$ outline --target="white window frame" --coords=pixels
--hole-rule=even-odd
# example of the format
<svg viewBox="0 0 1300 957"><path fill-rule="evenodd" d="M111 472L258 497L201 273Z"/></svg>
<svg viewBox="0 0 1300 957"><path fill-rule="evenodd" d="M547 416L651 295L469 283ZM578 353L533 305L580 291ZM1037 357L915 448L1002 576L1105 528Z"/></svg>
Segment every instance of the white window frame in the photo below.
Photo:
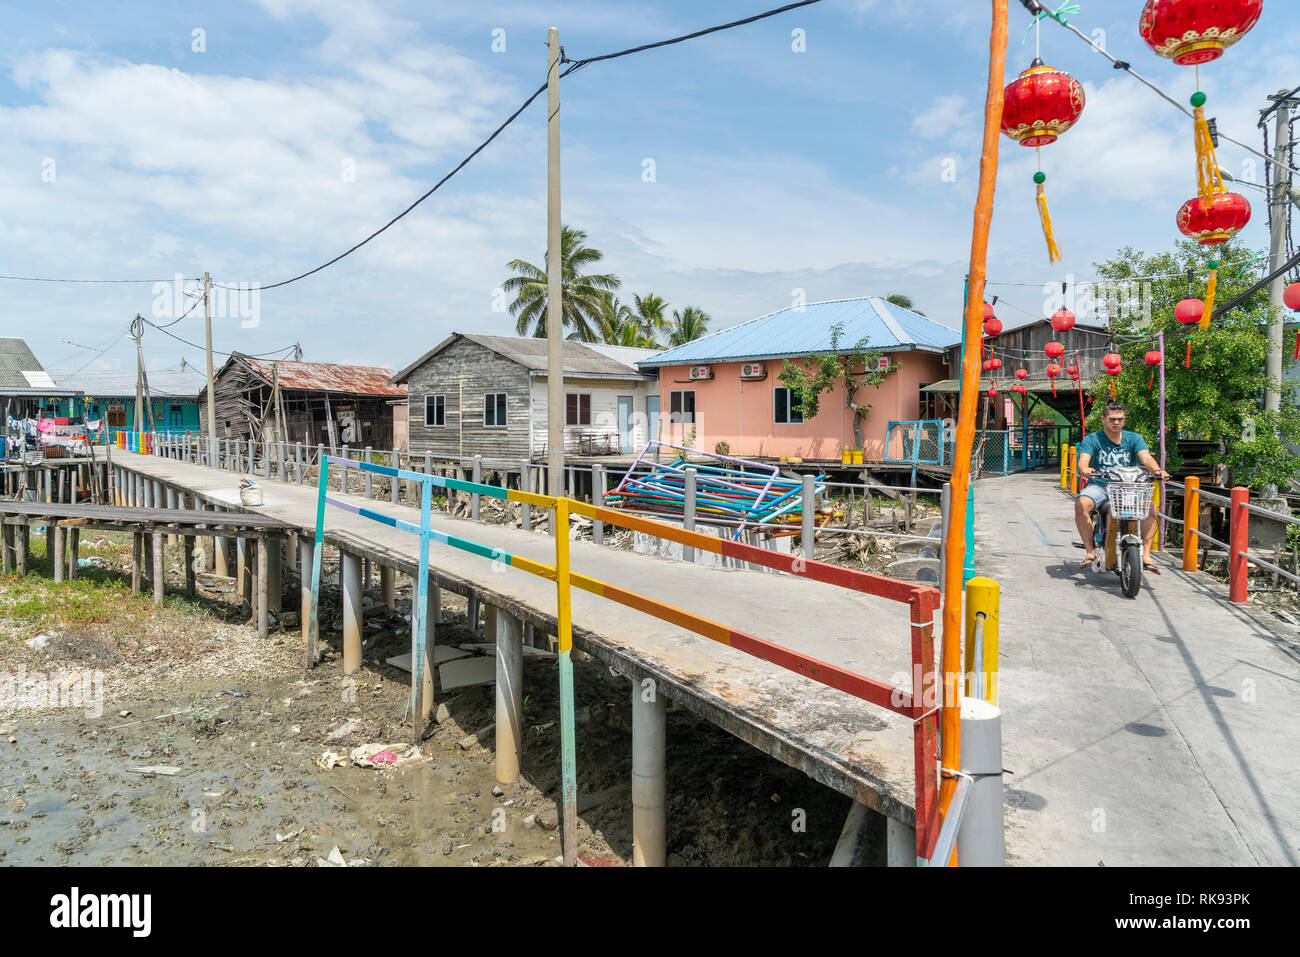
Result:
<svg viewBox="0 0 1300 957"><path fill-rule="evenodd" d="M592 411L592 392L567 392L565 396L565 427L579 427L591 425ZM568 418L568 400L570 396L577 396L576 416L578 421L570 422ZM582 422L582 401L585 397L587 401L587 422Z"/></svg>
<svg viewBox="0 0 1300 957"><path fill-rule="evenodd" d="M697 421L698 408L696 390L691 389L687 390L669 390L669 425L694 425ZM685 397L688 393L691 397L690 401L691 409L689 421L685 416L685 408L686 402ZM683 397L678 401L680 409L676 414L672 411L674 395ZM674 419L674 415L679 416Z"/></svg>
<svg viewBox="0 0 1300 957"><path fill-rule="evenodd" d="M445 394L425 394L425 427L445 427L446 398ZM430 400L437 400L441 406L442 416L442 421L433 421L430 415Z"/></svg>
<svg viewBox="0 0 1300 957"><path fill-rule="evenodd" d="M504 392L484 393L484 403L483 424L485 428L506 428L508 419L508 394ZM488 422L488 400L500 396L500 401L492 401L494 420L498 409L507 421L495 422Z"/></svg>
<svg viewBox="0 0 1300 957"><path fill-rule="evenodd" d="M795 414L793 401L794 397L793 391L787 387L779 386L773 388L773 425L801 425L806 422L801 409ZM786 393L785 400L786 421L781 421L778 417L779 406L778 397L781 392ZM798 414L797 420L793 417Z"/></svg>

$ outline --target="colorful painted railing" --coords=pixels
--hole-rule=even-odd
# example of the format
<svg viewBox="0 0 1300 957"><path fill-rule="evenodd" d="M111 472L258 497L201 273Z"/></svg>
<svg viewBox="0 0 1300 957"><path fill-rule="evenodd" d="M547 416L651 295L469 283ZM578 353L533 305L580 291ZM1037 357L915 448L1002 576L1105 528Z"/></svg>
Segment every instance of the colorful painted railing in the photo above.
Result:
<svg viewBox="0 0 1300 957"><path fill-rule="evenodd" d="M905 717L913 721L916 851L919 863L931 860L939 834L938 781L939 681L934 665L933 624L940 597L936 589L707 535L613 509L575 501L325 455L320 471L307 652L308 668L315 661L326 505L333 506L420 537L418 580L411 662L413 731L418 737L429 624L425 615L431 541L484 557L556 583L560 678L562 777L565 858L571 862L576 854L576 768L573 697L571 587L575 587L688 630ZM659 600L571 571L567 530L571 513L728 557L908 605L910 610L912 686L910 691L864 676ZM550 565L430 528L432 488L444 488L555 510L555 563ZM328 494L328 479L331 464L420 484L420 524Z"/></svg>
<svg viewBox="0 0 1300 957"><path fill-rule="evenodd" d="M113 442L117 448L127 451L144 454L153 454L155 447L155 437L153 433L116 430L113 436Z"/></svg>

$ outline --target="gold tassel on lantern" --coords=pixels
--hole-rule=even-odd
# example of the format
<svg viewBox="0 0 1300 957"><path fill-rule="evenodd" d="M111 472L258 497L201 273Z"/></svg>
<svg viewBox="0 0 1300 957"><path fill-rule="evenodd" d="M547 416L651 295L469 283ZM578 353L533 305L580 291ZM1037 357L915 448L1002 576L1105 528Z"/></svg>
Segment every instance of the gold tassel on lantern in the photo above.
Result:
<svg viewBox="0 0 1300 957"><path fill-rule="evenodd" d="M1206 288L1203 312L1197 328L1203 330L1208 328L1211 320L1215 300L1217 281L1217 261L1211 259L1208 264L1210 270Z"/></svg>
<svg viewBox="0 0 1300 957"><path fill-rule="evenodd" d="M1205 93L1198 91L1190 98L1194 109L1194 136L1197 165L1198 194L1202 201L1209 201L1217 191L1223 188L1222 178L1218 168L1215 150L1208 123L1204 115Z"/></svg>
<svg viewBox="0 0 1300 957"><path fill-rule="evenodd" d="M1053 233L1050 215L1047 204L1044 190L1045 174L1040 171L1034 174L1034 180L1036 184L1036 198L1041 223L1049 255L1049 262L1055 263L1061 260L1061 254Z"/></svg>

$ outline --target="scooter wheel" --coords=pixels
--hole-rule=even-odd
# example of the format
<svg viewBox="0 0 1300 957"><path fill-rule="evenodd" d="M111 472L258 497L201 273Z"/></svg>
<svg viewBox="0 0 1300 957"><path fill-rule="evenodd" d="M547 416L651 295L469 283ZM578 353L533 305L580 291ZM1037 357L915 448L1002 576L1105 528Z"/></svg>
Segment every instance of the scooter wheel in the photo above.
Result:
<svg viewBox="0 0 1300 957"><path fill-rule="evenodd" d="M1123 562L1121 574L1121 583L1123 594L1129 598L1135 598L1140 590L1142 577L1142 554L1141 547L1135 543L1123 546Z"/></svg>

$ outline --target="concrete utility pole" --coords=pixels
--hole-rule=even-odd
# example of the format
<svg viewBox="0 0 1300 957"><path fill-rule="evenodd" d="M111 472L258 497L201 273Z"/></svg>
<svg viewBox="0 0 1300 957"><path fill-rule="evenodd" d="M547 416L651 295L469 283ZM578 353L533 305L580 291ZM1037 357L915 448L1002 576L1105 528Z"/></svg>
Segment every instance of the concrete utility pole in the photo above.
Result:
<svg viewBox="0 0 1300 957"><path fill-rule="evenodd" d="M141 340L142 334L142 325L141 318L138 313L132 324L132 333L137 345L137 368L136 391L134 414L134 431L138 433L144 431L143 426L144 403L143 392L143 365Z"/></svg>
<svg viewBox="0 0 1300 957"><path fill-rule="evenodd" d="M548 172L547 321L548 354L547 375L548 440L548 495L564 495L564 404L561 257L562 228L561 221L559 94L560 51L557 27L548 29Z"/></svg>
<svg viewBox="0 0 1300 957"><path fill-rule="evenodd" d="M204 277L204 287L203 291L205 318L207 381L207 396L208 400L207 415L207 431L210 438L210 450L215 444L217 434L216 429L214 379L212 334L210 300L210 274L205 270Z"/></svg>
<svg viewBox="0 0 1300 957"><path fill-rule="evenodd" d="M1287 205L1290 200L1291 182L1290 103L1287 90L1283 89L1273 99L1275 104L1274 189L1269 199L1271 224L1269 272L1278 272L1285 262ZM1275 411L1280 408L1280 384L1282 376L1284 328L1283 293L1286 279L1278 274L1269 284L1269 340L1266 365L1266 371L1270 381L1265 393L1265 409Z"/></svg>

